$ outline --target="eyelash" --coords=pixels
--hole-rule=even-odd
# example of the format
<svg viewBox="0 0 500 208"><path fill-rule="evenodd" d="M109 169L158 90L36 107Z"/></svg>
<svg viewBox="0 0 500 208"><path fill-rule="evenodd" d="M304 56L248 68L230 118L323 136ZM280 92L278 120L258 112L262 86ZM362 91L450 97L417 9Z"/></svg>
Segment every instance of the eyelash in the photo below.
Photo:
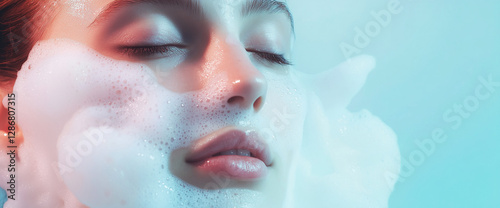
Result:
<svg viewBox="0 0 500 208"><path fill-rule="evenodd" d="M281 65L292 65L290 61L285 58L284 56L285 55L266 52L259 51L254 49L246 49L247 52L250 52L256 54L258 57L263 59L272 63L275 63Z"/></svg>
<svg viewBox="0 0 500 208"><path fill-rule="evenodd" d="M161 54L161 55L181 49L185 48L185 45L168 44L170 45L148 46L121 46L117 48L119 52L126 55L130 57L134 57L143 58L152 56L156 54ZM259 51L254 49L246 49L247 52L253 53L262 59L269 62L281 65L292 65L290 61L283 56L285 55L266 52Z"/></svg>
<svg viewBox="0 0 500 208"><path fill-rule="evenodd" d="M158 54L162 55L173 52L185 48L185 46L184 45L172 44L168 44L170 45L149 46L122 46L118 47L118 51L121 53L130 57L145 58Z"/></svg>

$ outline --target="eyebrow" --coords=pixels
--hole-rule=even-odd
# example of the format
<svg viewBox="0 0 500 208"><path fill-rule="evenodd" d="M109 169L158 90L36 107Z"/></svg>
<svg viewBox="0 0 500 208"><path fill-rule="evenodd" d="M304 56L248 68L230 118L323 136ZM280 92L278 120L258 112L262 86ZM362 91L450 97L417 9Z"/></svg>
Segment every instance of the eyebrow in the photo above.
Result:
<svg viewBox="0 0 500 208"><path fill-rule="evenodd" d="M202 10L200 6L197 1L193 0L115 0L107 5L99 14L95 19L88 27L91 27L96 24L108 18L112 14L116 11L122 8L133 5L143 3L148 3L152 4L172 7L181 9L190 13L196 16L202 16Z"/></svg>
<svg viewBox="0 0 500 208"><path fill-rule="evenodd" d="M280 1L272 0L252 0L246 2L242 9L242 16L248 16L252 14L265 13L273 14L277 14L281 13L286 15L289 18L292 29L293 32L294 28L294 24L293 17L286 3Z"/></svg>
<svg viewBox="0 0 500 208"><path fill-rule="evenodd" d="M173 7L185 10L193 15L198 16L203 16L203 11L197 0L115 0L107 5L99 14L95 19L88 27L91 27L96 24L108 18L114 12L122 8L136 4L144 3L148 3L160 5ZM274 14L281 13L285 14L289 18L291 26L293 31L294 26L293 19L292 15L286 4L282 2L274 0L247 0L241 10L241 14L243 17L248 16L253 14L264 13Z"/></svg>

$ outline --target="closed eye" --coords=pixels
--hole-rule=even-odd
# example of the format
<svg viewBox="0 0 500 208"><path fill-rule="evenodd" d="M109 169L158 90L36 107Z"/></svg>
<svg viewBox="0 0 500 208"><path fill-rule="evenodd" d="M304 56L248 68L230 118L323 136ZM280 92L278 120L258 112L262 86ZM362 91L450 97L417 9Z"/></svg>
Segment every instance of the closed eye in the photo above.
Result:
<svg viewBox="0 0 500 208"><path fill-rule="evenodd" d="M290 61L285 58L284 55L275 53L265 52L253 49L246 49L246 51L252 53L256 55L260 58L266 61L277 64L282 65L292 65Z"/></svg>
<svg viewBox="0 0 500 208"><path fill-rule="evenodd" d="M121 46L117 47L117 51L122 54L132 58L149 59L159 58L166 57L179 52L182 52L182 49L184 49L187 47L185 45L177 44L165 44L167 45L147 46Z"/></svg>

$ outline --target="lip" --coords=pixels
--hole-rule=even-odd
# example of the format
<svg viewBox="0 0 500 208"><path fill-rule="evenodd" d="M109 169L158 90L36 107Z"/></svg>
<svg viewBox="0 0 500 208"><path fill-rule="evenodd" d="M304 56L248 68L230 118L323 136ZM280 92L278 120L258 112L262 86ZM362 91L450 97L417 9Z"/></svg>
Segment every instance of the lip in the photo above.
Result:
<svg viewBox="0 0 500 208"><path fill-rule="evenodd" d="M256 179L264 177L267 173L268 169L272 164L272 161L269 146L257 132L252 130L243 130L232 127L228 127L212 133L195 141L186 157L186 162L194 166L200 173L223 174L235 179ZM242 150L250 152L251 156L233 155L220 155L220 153L228 150Z"/></svg>

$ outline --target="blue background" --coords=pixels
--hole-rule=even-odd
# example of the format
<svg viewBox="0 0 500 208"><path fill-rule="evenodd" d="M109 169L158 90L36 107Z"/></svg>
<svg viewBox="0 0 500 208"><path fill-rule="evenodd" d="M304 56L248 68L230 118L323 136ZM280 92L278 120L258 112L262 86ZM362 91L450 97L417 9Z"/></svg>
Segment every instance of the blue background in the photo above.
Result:
<svg viewBox="0 0 500 208"><path fill-rule="evenodd" d="M409 160L411 153L420 149L414 142L431 138L432 131L436 128L442 128L448 137L447 141L436 145L434 152L425 158L422 164L416 167L411 175L398 182L389 202L389 208L496 207L500 206L500 88L496 88L496 92L492 93L489 99L479 101L479 107L456 129L451 128L453 123L443 121L443 113L455 104L463 103L468 96L474 95L474 91L480 83L478 76L487 78L490 74L495 82L500 82L500 1L400 0L402 11L392 16L390 23L371 39L370 44L361 50L365 54L373 55L377 60L377 67L369 76L366 84L359 94L354 98L349 108L354 111L366 108L386 122L397 134L402 159ZM334 67L345 59L339 45L344 42L352 45L355 34L354 27L364 28L371 21L375 20L369 12L387 9L388 0L324 0L310 1L288 0L295 17L297 38L295 56L296 68L307 71L319 71Z"/></svg>

